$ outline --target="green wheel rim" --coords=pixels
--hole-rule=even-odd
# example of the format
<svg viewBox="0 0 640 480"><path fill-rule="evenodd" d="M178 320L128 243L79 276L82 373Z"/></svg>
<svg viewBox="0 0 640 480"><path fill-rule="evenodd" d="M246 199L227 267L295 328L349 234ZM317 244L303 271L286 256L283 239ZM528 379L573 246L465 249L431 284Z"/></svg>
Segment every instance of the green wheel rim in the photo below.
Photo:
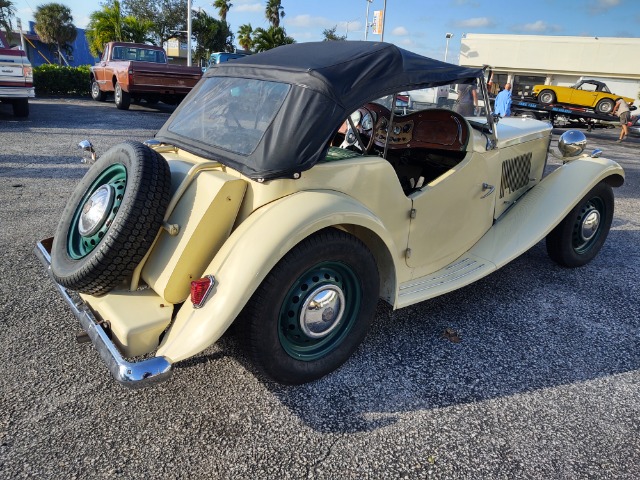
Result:
<svg viewBox="0 0 640 480"><path fill-rule="evenodd" d="M280 310L278 323L280 343L285 351L293 358L303 361L313 361L325 356L339 347L357 322L362 298L362 293L357 275L349 266L341 262L324 262L314 266L298 278L287 292ZM344 309L335 324L327 334L318 338L310 337L303 329L301 319L305 312L304 306L311 300L310 296L324 287L342 293L344 302Z"/></svg>
<svg viewBox="0 0 640 480"><path fill-rule="evenodd" d="M95 249L104 237L111 226L121 204L126 190L127 178L126 168L121 164L114 164L104 170L96 179L87 190L78 205L74 213L69 229L67 241L67 247L68 253L71 258L76 260L84 258ZM96 191L104 185L110 185L116 192L112 206L108 215L97 232L90 236L82 236L79 230L78 223L84 207L86 203Z"/></svg>
<svg viewBox="0 0 640 480"><path fill-rule="evenodd" d="M604 201L599 197L594 197L585 204L576 220L572 234L572 247L577 254L581 255L586 253L596 244L602 233L604 221L608 213ZM593 216L596 213L598 217L598 224L594 233L586 239L583 233L583 224L590 215Z"/></svg>

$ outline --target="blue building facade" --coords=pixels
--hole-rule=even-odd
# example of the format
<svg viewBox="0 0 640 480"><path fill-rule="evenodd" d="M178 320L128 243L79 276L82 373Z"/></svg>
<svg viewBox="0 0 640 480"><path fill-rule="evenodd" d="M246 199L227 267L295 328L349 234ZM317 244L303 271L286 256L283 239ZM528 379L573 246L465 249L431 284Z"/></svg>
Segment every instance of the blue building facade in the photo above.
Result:
<svg viewBox="0 0 640 480"><path fill-rule="evenodd" d="M56 50L50 50L49 46L41 41L34 29L35 23L30 20L28 33L24 33L27 55L32 65L37 66L49 63L55 64L59 63L57 52ZM64 56L70 66L93 65L96 63L97 59L92 56L90 52L84 29L77 28L77 35L75 40L72 44L72 54L68 56Z"/></svg>

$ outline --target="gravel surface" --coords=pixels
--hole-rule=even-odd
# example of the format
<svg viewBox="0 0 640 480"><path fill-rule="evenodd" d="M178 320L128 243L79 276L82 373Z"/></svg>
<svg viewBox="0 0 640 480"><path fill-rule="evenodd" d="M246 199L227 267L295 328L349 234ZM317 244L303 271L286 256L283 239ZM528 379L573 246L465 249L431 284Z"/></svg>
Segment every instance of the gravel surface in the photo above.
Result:
<svg viewBox="0 0 640 480"><path fill-rule="evenodd" d="M85 478L160 479L225 478L244 479L517 478L640 479L640 154L640 138L616 144L618 129L589 131L589 147L598 147L626 168L627 183L616 191L616 212L609 238L599 256L585 268L563 270L548 259L543 242L499 271L465 289L395 312L380 303L374 326L360 349L339 371L319 381L299 387L285 387L268 382L252 370L233 335L226 336L197 357L178 365L171 380L154 388L130 392L114 382L91 344L75 344L79 325L53 287L32 251L37 240L52 235L68 195L88 168L80 162L79 141L89 137L100 153L124 139L150 139L173 109L132 105L131 111L118 111L113 104L77 99L35 99L28 120L15 120L8 105L0 105L0 270L0 478L76 479ZM442 334L448 328L456 332L462 341L454 344Z"/></svg>

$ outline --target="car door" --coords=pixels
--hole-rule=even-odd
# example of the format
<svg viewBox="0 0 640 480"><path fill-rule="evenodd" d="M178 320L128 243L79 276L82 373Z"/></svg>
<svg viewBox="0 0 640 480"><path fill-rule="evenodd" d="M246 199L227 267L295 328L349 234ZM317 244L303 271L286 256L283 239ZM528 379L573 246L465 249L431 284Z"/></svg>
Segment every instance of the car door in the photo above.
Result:
<svg viewBox="0 0 640 480"><path fill-rule="evenodd" d="M577 89L571 89L571 98L569 102L574 105L591 106L595 105L598 94L596 90L596 86L592 84L584 83Z"/></svg>
<svg viewBox="0 0 640 480"><path fill-rule="evenodd" d="M491 164L499 165L498 150L484 152L470 152L462 162L416 192L411 194L412 204L407 260L409 267L423 267L429 264L429 270L434 271L447 265L472 247L487 231L493 224L497 182L498 168L490 168Z"/></svg>

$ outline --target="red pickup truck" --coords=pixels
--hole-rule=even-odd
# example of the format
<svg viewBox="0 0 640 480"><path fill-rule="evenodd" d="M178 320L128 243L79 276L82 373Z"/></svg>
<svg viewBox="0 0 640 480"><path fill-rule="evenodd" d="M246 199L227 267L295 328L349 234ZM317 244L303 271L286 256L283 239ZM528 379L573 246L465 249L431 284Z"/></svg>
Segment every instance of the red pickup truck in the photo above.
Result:
<svg viewBox="0 0 640 480"><path fill-rule="evenodd" d="M94 100L104 101L109 93L114 93L116 108L124 110L128 109L132 100L136 102L143 99L150 103L161 101L168 104L177 104L185 97L202 76L201 67L189 67L177 65L168 65L165 51L160 47L144 44L117 42L108 42L106 46L100 62L91 68L91 95Z"/></svg>
<svg viewBox="0 0 640 480"><path fill-rule="evenodd" d="M12 104L14 116L19 117L27 117L29 114L29 109L28 98L36 97L33 85L33 77L31 65L24 51L22 50L10 48L4 34L0 31L0 102Z"/></svg>

